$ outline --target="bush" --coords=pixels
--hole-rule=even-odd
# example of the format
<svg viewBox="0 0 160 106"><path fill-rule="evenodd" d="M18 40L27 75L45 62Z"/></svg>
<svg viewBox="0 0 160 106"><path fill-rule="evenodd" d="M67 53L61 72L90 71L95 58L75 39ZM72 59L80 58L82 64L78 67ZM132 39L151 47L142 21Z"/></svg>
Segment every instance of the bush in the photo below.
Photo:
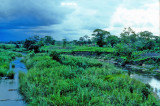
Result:
<svg viewBox="0 0 160 106"><path fill-rule="evenodd" d="M53 51L50 53L50 57L52 57L52 59L57 61L60 62L61 62L61 58L60 53L56 52L57 51Z"/></svg>
<svg viewBox="0 0 160 106"><path fill-rule="evenodd" d="M9 67L10 69L9 65L10 67L10 62L14 59L15 59L16 56L19 56L19 53L16 53L3 50L4 51L0 51L0 77L7 77L13 79L14 75L14 72L12 71L10 71ZM11 65L14 69L15 65L14 64Z"/></svg>
<svg viewBox="0 0 160 106"><path fill-rule="evenodd" d="M34 50L34 53L39 53L40 49L39 51L40 46L36 44L31 44L29 48L29 50Z"/></svg>
<svg viewBox="0 0 160 106"><path fill-rule="evenodd" d="M14 74L16 74L12 71L10 71L7 73L7 77L10 79L13 79L14 78Z"/></svg>
<svg viewBox="0 0 160 106"><path fill-rule="evenodd" d="M115 55L120 56L118 55L122 56L126 56L131 57L133 50L133 49L126 44L120 43L116 45L115 50L116 48Z"/></svg>

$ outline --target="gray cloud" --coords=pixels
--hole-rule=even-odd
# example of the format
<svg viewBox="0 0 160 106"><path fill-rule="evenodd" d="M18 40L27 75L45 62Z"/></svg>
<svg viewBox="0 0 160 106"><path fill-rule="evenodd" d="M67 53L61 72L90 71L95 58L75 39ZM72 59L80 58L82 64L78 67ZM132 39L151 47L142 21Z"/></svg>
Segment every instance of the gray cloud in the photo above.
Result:
<svg viewBox="0 0 160 106"><path fill-rule="evenodd" d="M64 38L70 39L70 40L74 39L78 39L81 36L87 35L91 35L93 30L97 28L105 29L106 28L110 29L112 17L118 7L122 6L128 9L137 8L135 9L141 8L145 8L144 4L150 4L152 0L134 0L136 1L130 0L0 0L0 37L3 37L2 41L3 40L7 39L6 40L14 38L15 39L13 36L16 36L17 39L23 39L31 35L38 35L42 36L49 35L53 36L55 39L60 40ZM113 29L112 31L116 33L121 31L122 30L124 25L120 23L116 23L111 27L115 27L117 29L111 28ZM74 3L74 5L71 4ZM64 5L61 4L63 3Z"/></svg>
<svg viewBox="0 0 160 106"><path fill-rule="evenodd" d="M0 28L4 28L2 29L9 28L27 28L39 26L46 26L54 24L60 24L65 18L66 14L70 13L72 11L63 7L62 8L60 4L62 0L24 0L26 1L18 0L2 0L2 2L0 2L1 9L0 10Z"/></svg>

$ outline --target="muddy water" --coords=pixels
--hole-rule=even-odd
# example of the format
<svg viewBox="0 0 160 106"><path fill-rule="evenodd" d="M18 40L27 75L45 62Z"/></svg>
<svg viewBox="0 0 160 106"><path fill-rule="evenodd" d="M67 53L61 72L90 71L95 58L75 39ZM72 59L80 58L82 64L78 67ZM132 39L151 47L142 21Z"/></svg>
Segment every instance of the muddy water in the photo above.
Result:
<svg viewBox="0 0 160 106"><path fill-rule="evenodd" d="M27 72L27 70L24 64L20 61L23 58L17 57L15 60L10 63L10 68L12 70L15 72L14 79L10 79L2 78L0 81L0 106L24 106L26 105L24 101L23 100L22 96L19 94L18 89L19 85L19 81L18 76L20 71L25 72ZM15 68L12 68L11 65L14 64L15 64Z"/></svg>

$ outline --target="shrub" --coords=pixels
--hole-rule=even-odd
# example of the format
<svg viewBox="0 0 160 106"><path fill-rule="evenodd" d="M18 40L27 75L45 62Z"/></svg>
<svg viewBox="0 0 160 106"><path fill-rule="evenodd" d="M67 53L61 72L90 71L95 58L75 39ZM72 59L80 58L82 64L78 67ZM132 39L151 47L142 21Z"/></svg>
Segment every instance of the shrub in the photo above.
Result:
<svg viewBox="0 0 160 106"><path fill-rule="evenodd" d="M10 79L13 79L14 78L14 74L16 74L12 71L10 71L7 73L7 77Z"/></svg>
<svg viewBox="0 0 160 106"><path fill-rule="evenodd" d="M59 62L61 62L61 58L60 53L56 52L57 51L52 51L50 54L50 55L52 58L53 59Z"/></svg>
<svg viewBox="0 0 160 106"><path fill-rule="evenodd" d="M131 57L131 55L133 51L133 49L126 44L120 43L118 44L117 44L115 48L116 48L115 55L120 56L118 55L122 56L126 56Z"/></svg>
<svg viewBox="0 0 160 106"><path fill-rule="evenodd" d="M16 53L8 51L3 50L1 51L0 52L0 76L3 77L7 77L12 79L14 76L14 72L12 71L10 71L9 67L10 69L9 65L10 67L10 62L14 59L15 59L16 56L19 56L19 53ZM14 63L13 65L12 63L11 67L15 67Z"/></svg>

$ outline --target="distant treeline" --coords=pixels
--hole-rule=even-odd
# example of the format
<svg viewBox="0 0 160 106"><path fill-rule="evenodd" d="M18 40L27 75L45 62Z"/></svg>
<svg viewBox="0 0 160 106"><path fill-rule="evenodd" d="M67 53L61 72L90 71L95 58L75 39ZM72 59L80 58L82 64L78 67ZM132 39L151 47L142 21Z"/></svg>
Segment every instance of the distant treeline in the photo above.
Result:
<svg viewBox="0 0 160 106"><path fill-rule="evenodd" d="M15 44L24 44L24 47L29 50L35 49L35 52L38 52L38 48L45 45L54 45L56 44L61 45L65 48L67 44L77 45L79 46L86 45L91 46L108 47L112 47L112 48L116 47L120 48L120 47L133 49L136 50L146 50L159 49L160 45L160 37L158 36L154 36L152 32L146 31L136 33L129 27L130 28L125 28L121 34L120 35L120 36L113 35L109 32L101 29L96 29L94 30L92 35L90 36L86 35L82 37L78 38L80 39L78 40L67 41L67 39L62 39L62 41L57 41L53 38L50 36L41 37L37 35L29 38L25 40L21 41L14 41L6 42L4 43Z"/></svg>

